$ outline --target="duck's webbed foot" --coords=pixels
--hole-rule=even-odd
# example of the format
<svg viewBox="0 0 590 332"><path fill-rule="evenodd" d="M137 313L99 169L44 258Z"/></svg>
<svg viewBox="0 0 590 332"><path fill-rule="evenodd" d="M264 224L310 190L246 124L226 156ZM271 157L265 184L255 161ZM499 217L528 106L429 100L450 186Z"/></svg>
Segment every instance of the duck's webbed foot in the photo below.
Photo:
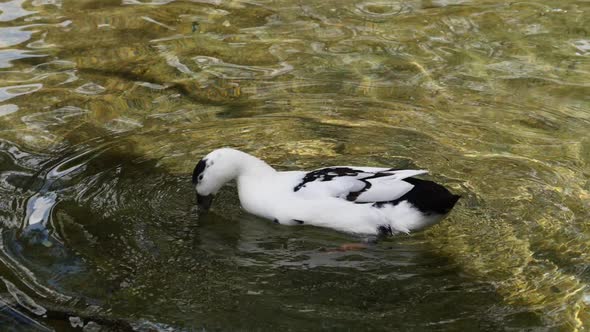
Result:
<svg viewBox="0 0 590 332"><path fill-rule="evenodd" d="M326 250L326 251L331 252L338 252L355 251L367 249L373 246L377 243L377 237L367 237L358 242L349 243L345 243L336 248L334 248Z"/></svg>
<svg viewBox="0 0 590 332"><path fill-rule="evenodd" d="M347 243L343 244L339 247L333 250L334 251L343 251L341 252L350 251L354 251L367 249L370 246L366 243L361 243Z"/></svg>

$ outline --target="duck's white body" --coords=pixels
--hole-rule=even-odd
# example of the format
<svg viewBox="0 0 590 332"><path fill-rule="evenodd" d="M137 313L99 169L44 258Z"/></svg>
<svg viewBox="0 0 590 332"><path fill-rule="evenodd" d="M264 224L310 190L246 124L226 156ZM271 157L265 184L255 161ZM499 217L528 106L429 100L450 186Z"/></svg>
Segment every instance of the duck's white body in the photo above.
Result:
<svg viewBox="0 0 590 332"><path fill-rule="evenodd" d="M280 224L293 225L306 224L330 228L346 232L370 235L404 233L422 229L439 221L447 214L454 205L458 197L434 182L410 178L428 172L421 170L395 170L386 168L339 166L324 168L309 172L301 171L278 172L259 159L237 150L225 148L214 151L201 160L192 175L199 197L214 194L224 183L233 179L237 180L239 197L243 208L250 213L273 221Z"/></svg>

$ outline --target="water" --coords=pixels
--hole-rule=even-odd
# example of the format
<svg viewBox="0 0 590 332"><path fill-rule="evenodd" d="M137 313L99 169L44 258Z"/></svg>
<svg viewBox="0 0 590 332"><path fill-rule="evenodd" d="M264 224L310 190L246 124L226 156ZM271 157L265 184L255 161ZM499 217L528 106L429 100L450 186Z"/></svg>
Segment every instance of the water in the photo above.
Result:
<svg viewBox="0 0 590 332"><path fill-rule="evenodd" d="M590 214L590 4L582 1L320 1L11 0L0 2L0 322L13 331L69 330L86 324L85 330L425 330L584 329L590 326L589 218ZM189 174L201 156L221 146L233 146L256 155L284 170L343 164L427 168L432 178L464 196L449 218L426 232L389 239L361 252L338 252L331 249L358 239L329 230L306 227L281 227L241 212L234 186L226 187L216 199L212 213L203 219L196 212Z"/></svg>

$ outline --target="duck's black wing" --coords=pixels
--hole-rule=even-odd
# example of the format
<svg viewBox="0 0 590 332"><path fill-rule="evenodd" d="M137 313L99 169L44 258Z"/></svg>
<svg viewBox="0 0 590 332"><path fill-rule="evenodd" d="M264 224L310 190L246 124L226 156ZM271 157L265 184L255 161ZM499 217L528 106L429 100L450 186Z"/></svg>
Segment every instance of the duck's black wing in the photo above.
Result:
<svg viewBox="0 0 590 332"><path fill-rule="evenodd" d="M294 186L293 191L303 196L311 198L319 198L329 196L343 199L359 203L381 202L392 201L398 199L408 193L414 188L414 184L403 180L411 177L427 173L425 170L399 170L387 168L359 167L351 166L334 166L315 170L303 174Z"/></svg>

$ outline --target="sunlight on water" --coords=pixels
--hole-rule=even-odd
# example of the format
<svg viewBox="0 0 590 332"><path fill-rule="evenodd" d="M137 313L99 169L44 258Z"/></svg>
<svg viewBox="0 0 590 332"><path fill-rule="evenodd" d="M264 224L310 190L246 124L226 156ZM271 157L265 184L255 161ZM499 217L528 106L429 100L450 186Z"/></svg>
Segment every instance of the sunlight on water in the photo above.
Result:
<svg viewBox="0 0 590 332"><path fill-rule="evenodd" d="M590 4L578 1L527 2L450 0L412 1L180 1L9 0L0 3L0 225L0 318L19 331L61 329L88 324L109 328L258 330L297 329L445 329L466 330L544 328L572 330L590 327L589 305L590 177ZM224 189L209 218L196 216L189 173L202 155L220 146L233 146L256 155L285 170L343 164L425 168L433 178L464 196L447 221L421 234L390 239L364 252L344 253L329 250L356 238L324 229L279 227L241 212L234 186Z"/></svg>

